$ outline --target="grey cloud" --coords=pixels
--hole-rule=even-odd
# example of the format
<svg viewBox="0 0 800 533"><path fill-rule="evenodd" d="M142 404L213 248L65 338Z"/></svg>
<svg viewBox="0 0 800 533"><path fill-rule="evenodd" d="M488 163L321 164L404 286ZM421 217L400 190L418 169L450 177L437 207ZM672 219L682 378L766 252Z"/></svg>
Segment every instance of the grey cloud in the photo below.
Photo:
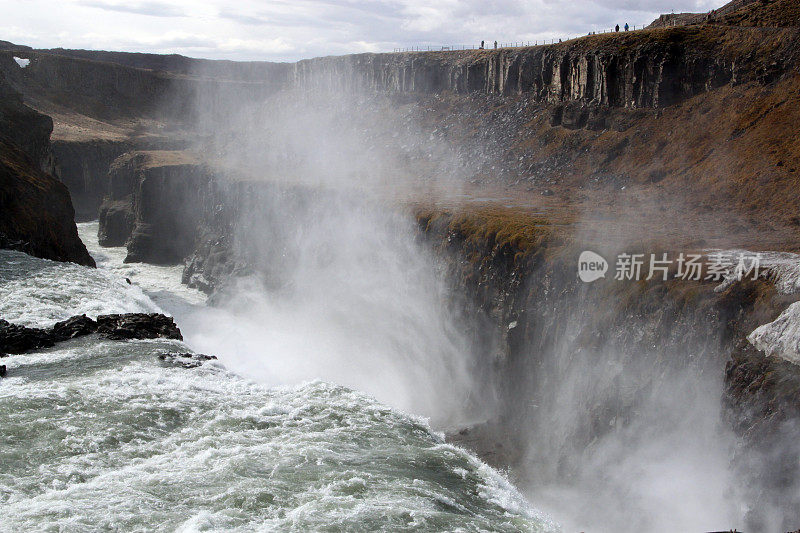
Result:
<svg viewBox="0 0 800 533"><path fill-rule="evenodd" d="M366 50L389 51L395 48L476 45L482 41L515 42L567 38L612 28L616 24L646 25L660 14L672 11L705 11L723 4L726 0L462 0L458 2L438 2L434 0L282 0L231 2L220 0L196 0L192 11L212 14L207 17L189 17L177 0L154 0L124 3L120 0L77 0L77 4L103 10L92 17L91 28L77 20L65 20L42 10L30 27L19 27L29 33L35 28L39 44L53 46L103 47L109 49L136 51L143 50L221 58L257 60L295 60L315 56L358 52ZM120 17L111 17L113 12L160 17L149 19L142 16L131 16L124 21L124 31L117 27ZM256 42L280 41L285 46L259 50Z"/></svg>
<svg viewBox="0 0 800 533"><path fill-rule="evenodd" d="M256 16L224 11L219 13L220 18L226 19L243 24L256 26L257 25L264 25L273 23L273 21L265 17Z"/></svg>
<svg viewBox="0 0 800 533"><path fill-rule="evenodd" d="M82 0L79 5L110 11L158 17L182 17L186 14L180 9L173 5L165 3L148 1L142 2L135 2L119 3L100 0Z"/></svg>

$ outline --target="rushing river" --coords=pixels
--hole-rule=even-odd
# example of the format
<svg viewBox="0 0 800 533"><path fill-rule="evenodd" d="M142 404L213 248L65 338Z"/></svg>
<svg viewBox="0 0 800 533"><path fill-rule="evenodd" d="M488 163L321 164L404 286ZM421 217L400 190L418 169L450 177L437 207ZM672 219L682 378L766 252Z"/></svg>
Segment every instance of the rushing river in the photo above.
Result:
<svg viewBox="0 0 800 533"><path fill-rule="evenodd" d="M359 392L320 380L271 389L225 369L225 360L191 369L170 366L156 358L161 352L191 349L178 341L110 341L91 336L69 341L39 352L4 358L9 375L0 381L0 531L46 530L61 531L128 530L394 531L407 530L471 531L550 531L556 529L550 520L533 509L505 478L462 449L446 444L424 419L398 412ZM0 317L30 326L47 326L73 315L147 311L172 313L178 321L204 307L204 296L179 284L179 268L122 264L124 249L100 249L96 243L97 223L79 224L82 237L97 261L99 269L37 259L18 252L0 250Z"/></svg>

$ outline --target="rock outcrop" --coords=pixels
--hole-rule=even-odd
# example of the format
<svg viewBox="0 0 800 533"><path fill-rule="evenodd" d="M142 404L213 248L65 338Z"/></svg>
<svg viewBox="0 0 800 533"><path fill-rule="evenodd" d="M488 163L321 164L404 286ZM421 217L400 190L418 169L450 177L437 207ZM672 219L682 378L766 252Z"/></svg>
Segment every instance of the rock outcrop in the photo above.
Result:
<svg viewBox="0 0 800 533"><path fill-rule="evenodd" d="M135 137L125 140L98 138L91 138L91 134L87 134L88 139L84 140L72 137L56 139L52 141L52 150L56 163L56 175L69 189L75 209L77 221L97 220L102 202L109 193L109 173L111 165L117 158L126 153L139 150L182 150L187 144L186 140L154 136Z"/></svg>
<svg viewBox="0 0 800 533"><path fill-rule="evenodd" d="M181 262L194 248L201 216L208 211L205 203L214 197L207 190L214 187L214 181L208 169L188 153L179 151L133 151L125 154L116 159L110 167L108 195L100 208L100 243L105 246L118 246L126 243L128 250L127 262L146 262L162 264L173 264Z"/></svg>
<svg viewBox="0 0 800 533"><path fill-rule="evenodd" d="M70 195L66 187L51 174L53 163L50 151L49 137L52 129L52 121L24 105L20 94L13 90L0 75L0 248L13 248L39 257L61 261L70 261L89 266L95 266L94 261L78 237Z"/></svg>
<svg viewBox="0 0 800 533"><path fill-rule="evenodd" d="M18 354L49 347L69 339L96 333L105 338L116 340L164 338L183 340L182 334L172 318L158 313L129 313L123 314L99 315L96 321L84 315L76 316L56 324L50 329L32 328L10 323L0 318L0 353Z"/></svg>
<svg viewBox="0 0 800 533"><path fill-rule="evenodd" d="M53 346L55 342L52 332L37 328L30 328L23 326L10 323L0 318L0 353L9 353L16 354Z"/></svg>
<svg viewBox="0 0 800 533"><path fill-rule="evenodd" d="M147 314L143 313L122 314L101 315L97 317L97 333L104 337L116 340L166 338L170 339L183 340L182 334L172 318L158 313Z"/></svg>
<svg viewBox="0 0 800 533"><path fill-rule="evenodd" d="M159 354L158 358L165 366L175 366L188 369L201 366L208 361L217 360L216 356L207 355L198 353L168 352L170 353Z"/></svg>

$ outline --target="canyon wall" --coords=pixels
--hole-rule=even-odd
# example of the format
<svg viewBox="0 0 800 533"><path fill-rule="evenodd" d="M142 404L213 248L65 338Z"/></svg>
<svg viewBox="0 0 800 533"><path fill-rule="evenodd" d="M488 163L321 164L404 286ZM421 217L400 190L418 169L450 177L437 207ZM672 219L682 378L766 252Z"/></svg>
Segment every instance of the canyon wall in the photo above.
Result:
<svg viewBox="0 0 800 533"><path fill-rule="evenodd" d="M747 40L756 37L754 30L725 28L692 27L655 30L645 33L595 35L554 45L507 49L383 54L364 54L303 60L295 65L293 82L299 87L351 92L369 90L384 92L426 94L447 92L510 95L530 94L536 102L557 103L576 101L610 107L639 108L666 107L699 93L730 83L739 83L781 75L797 57L792 42L795 32L775 30L767 37L779 44L768 52L742 56L737 45L728 40L737 32L736 38Z"/></svg>
<svg viewBox="0 0 800 533"><path fill-rule="evenodd" d="M114 141L102 139L75 141L57 140L52 143L52 149L56 162L56 174L68 188L73 199L76 221L89 221L97 218L102 201L108 193L108 177L110 164L119 156L134 149L133 143L125 141Z"/></svg>
<svg viewBox="0 0 800 533"><path fill-rule="evenodd" d="M212 193L216 185L209 170L190 155L179 151L134 151L123 154L113 161L110 167L107 194L100 208L100 244L107 246L127 245L128 251L127 262L145 262L159 264L178 264L194 249L201 220L214 210L208 203L220 200Z"/></svg>
<svg viewBox="0 0 800 533"><path fill-rule="evenodd" d="M167 115L175 119L193 116L193 105L235 96L245 101L257 100L282 89L323 89L336 92L377 91L383 93L532 95L536 102L559 103L576 101L610 107L641 108L666 107L691 96L730 83L740 84L753 80L768 81L796 68L796 28L759 28L705 25L627 33L594 35L551 45L490 50L365 54L316 58L290 63L208 61L172 56L72 50L33 50L10 46L0 53L0 66L11 83L33 103L59 100L62 105L97 115ZM13 54L31 61L23 70L10 61Z"/></svg>
<svg viewBox="0 0 800 533"><path fill-rule="evenodd" d="M11 88L0 74L0 247L20 250L35 256L62 261L72 261L94 267L94 262L79 238L74 220L74 213L68 189L51 174L54 169L49 139L53 124L49 117L40 114L22 104L22 96Z"/></svg>
<svg viewBox="0 0 800 533"><path fill-rule="evenodd" d="M706 435L711 435L724 460L729 460L749 503L747 529L767 530L771 510L782 512L780 527L788 530L800 519L797 492L800 414L800 368L778 356L769 356L753 347L746 338L757 326L774 320L799 295L779 293L773 281L745 279L718 289L719 281L668 279L616 281L612 274L590 285L577 279L577 258L582 248L596 249L597 243L568 242L544 221L521 221L510 214L499 222L496 213L474 212L451 213L421 209L416 213L423 241L438 251L444 274L458 297L453 301L456 311L481 327L473 329L473 343L490 359L495 387L501 394L497 417L450 435L451 439L476 450L485 460L498 466L511 465L521 484L532 487L579 484L587 491L616 491L613 480L642 449L659 450L659 460L669 463L674 453L689 462ZM728 455L725 431L736 434L736 452ZM609 461L615 471L596 467ZM637 475L647 476L645 466Z"/></svg>
<svg viewBox="0 0 800 533"><path fill-rule="evenodd" d="M707 24L698 26L590 36L552 45L508 49L353 55L310 59L291 64L218 62L172 56L67 50L32 50L7 43L0 52L0 69L31 106L56 117L58 134L55 141L60 177L70 187L80 220L93 218L105 193L107 165L124 151L180 148L189 146L227 119L229 102L257 105L278 92L315 90L337 94L379 94L422 108L448 101L453 113L482 112L488 105L502 112L502 106L514 108L506 123L480 125L492 133L475 140L483 151L494 150L488 171L504 158L494 179L518 180L541 174L553 175L577 157L592 156L590 173L617 174L615 169L597 169L610 163L612 153L629 151L630 139L616 139L611 146L576 146L573 139L555 139L565 146L556 155L552 141L541 156L512 153L522 144L531 149L531 136L545 143L541 132L525 131L539 110L544 110L550 127L603 133L610 129L621 133L696 97L735 87L762 87L798 74L797 27L759 28ZM21 68L11 59L15 56L31 60L27 67ZM571 169L571 174L590 178L583 169ZM93 129L113 125L113 134ZM639 132L629 138L645 138L650 132ZM646 171L660 177L658 168ZM454 139L459 145L470 139Z"/></svg>
<svg viewBox="0 0 800 533"><path fill-rule="evenodd" d="M10 84L24 95L26 101L34 108L51 111L66 110L99 119L110 120L129 117L136 118L155 118L183 124L191 121L200 105L212 106L219 98L233 96L247 101L262 98L283 85L287 68L280 65L259 71L259 78L246 69L241 73L243 78L232 77L240 73L231 67L230 77L219 75L220 67L214 68L199 60L188 60L195 67L191 75L156 69L158 63L148 68L138 68L107 61L104 52L86 52L91 59L33 50L10 51L0 51L0 68ZM13 56L27 59L31 62L23 69L13 61Z"/></svg>

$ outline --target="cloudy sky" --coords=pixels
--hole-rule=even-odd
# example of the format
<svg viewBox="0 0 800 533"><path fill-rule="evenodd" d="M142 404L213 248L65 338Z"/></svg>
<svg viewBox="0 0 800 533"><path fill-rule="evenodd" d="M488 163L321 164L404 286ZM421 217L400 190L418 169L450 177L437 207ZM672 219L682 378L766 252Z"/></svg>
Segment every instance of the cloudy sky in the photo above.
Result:
<svg viewBox="0 0 800 533"><path fill-rule="evenodd" d="M0 39L41 48L55 47L172 53L217 59L291 61L308 57L363 52L391 51L396 48L413 46L472 45L482 40L506 42L568 37L613 27L615 23L637 25L649 23L660 13L709 10L724 4L725 0L327 0L58 0L0 0Z"/></svg>

